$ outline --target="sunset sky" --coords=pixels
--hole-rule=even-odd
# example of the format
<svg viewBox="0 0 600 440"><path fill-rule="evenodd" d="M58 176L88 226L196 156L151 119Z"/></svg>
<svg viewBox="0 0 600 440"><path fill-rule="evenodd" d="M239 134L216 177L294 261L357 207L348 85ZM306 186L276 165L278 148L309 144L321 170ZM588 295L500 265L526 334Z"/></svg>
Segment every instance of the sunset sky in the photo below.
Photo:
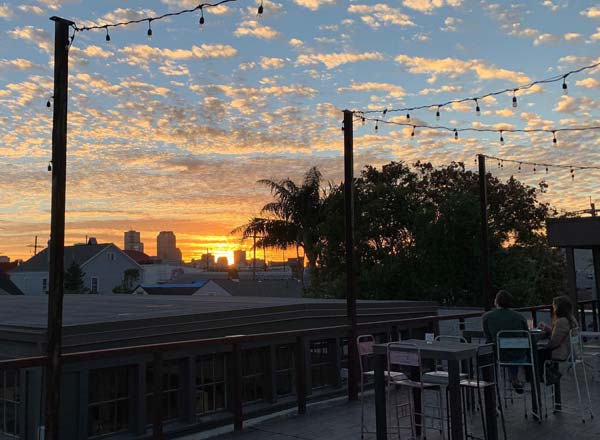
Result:
<svg viewBox="0 0 600 440"><path fill-rule="evenodd" d="M308 0L264 1L264 15L257 18L255 1L240 1L205 12L206 23L200 30L196 13L152 23L153 40L146 39L147 23L110 30L111 44L106 44L104 31L77 33L70 55L70 82L66 245L83 241L86 235L122 246L123 230L140 230L148 253L154 254L158 231L174 230L186 261L209 249L220 256L241 245L229 232L255 214L269 198L268 190L255 184L259 178L299 178L311 165L319 165L326 180L341 182L343 171L341 109L365 110L439 103L550 77L600 60L600 8L596 1L534 0L517 3L468 0L400 0L378 1ZM49 236L51 177L46 168L51 157L51 113L45 104L52 93L53 23L47 19L54 14L73 20L80 26L147 17L197 5L191 0L98 1L84 0L0 0L0 255L28 259L35 235L44 244ZM382 126L376 134L371 123L355 128L356 172L366 164L378 165L393 160L426 160L438 165L454 160L473 166L474 155L481 152L513 159L600 166L600 132L560 134L554 147L551 134L505 135L506 145L500 146L497 134L463 135L455 142L451 134L422 130L412 140L409 129ZM568 78L569 96L563 96L560 82L519 95L519 108L511 108L511 94L481 102L482 116L476 117L472 103L443 108L440 124L452 127L553 128L598 124L600 120L600 68ZM534 185L544 176L551 187L545 197L560 209L586 209L590 196L600 200L599 172L577 173L573 183L568 171L551 171L549 176L492 165L490 170L505 178L512 174ZM412 113L413 121L436 124L432 111Z"/></svg>

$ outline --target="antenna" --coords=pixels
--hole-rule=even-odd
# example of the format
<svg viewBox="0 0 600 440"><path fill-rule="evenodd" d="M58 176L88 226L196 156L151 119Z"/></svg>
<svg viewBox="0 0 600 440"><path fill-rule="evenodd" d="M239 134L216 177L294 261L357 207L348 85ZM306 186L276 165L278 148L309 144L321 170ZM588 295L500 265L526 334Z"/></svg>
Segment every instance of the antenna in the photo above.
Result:
<svg viewBox="0 0 600 440"><path fill-rule="evenodd" d="M37 255L38 243L38 236L36 235L35 237L34 244L33 244L28 245L25 247L34 248L34 256Z"/></svg>

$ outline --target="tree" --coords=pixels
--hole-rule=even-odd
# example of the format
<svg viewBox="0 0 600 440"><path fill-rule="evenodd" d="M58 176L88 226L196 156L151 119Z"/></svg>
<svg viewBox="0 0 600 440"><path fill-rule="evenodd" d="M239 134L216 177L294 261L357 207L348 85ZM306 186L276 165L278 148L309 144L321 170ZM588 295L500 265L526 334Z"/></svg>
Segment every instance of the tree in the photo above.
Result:
<svg viewBox="0 0 600 440"><path fill-rule="evenodd" d="M77 263L73 261L65 272L64 277L64 287L65 293L70 294L79 294L88 293L89 290L84 286L84 278L85 274Z"/></svg>
<svg viewBox="0 0 600 440"><path fill-rule="evenodd" d="M120 285L116 286L112 289L113 293L131 293L133 289L136 285L140 278L140 274L139 269L134 268L130 268L125 270L123 274L123 279Z"/></svg>
<svg viewBox="0 0 600 440"><path fill-rule="evenodd" d="M271 247L284 249L294 246L299 257L299 248L302 248L307 258L311 273L315 274L318 256L319 229L322 219L323 199L321 189L322 175L316 167L312 167L306 173L300 186L288 178L280 181L266 180L259 180L258 183L268 187L275 200L263 206L260 212L261 216L251 218L248 223L235 229L232 233L241 233L243 240L257 236L256 247Z"/></svg>

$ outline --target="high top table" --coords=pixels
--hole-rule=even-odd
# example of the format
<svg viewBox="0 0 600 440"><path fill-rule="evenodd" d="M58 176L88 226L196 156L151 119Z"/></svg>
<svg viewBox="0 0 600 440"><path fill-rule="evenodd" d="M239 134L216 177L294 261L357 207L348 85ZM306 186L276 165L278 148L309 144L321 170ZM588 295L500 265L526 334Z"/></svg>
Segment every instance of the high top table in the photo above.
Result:
<svg viewBox="0 0 600 440"><path fill-rule="evenodd" d="M420 348L421 358L448 362L448 383L451 430L451 440L461 440L465 438L462 420L462 403L460 385L460 362L476 357L479 344L454 342L450 341L436 341L429 343L422 340L410 339L399 342L415 345ZM387 421L385 372L387 368L387 344L375 344L374 350L375 392L376 418L376 440L387 440ZM484 388L486 420L488 438L492 440L498 440L498 430L496 416L496 391L494 386ZM415 408L419 408L421 396L416 389L414 394ZM421 378L412 376L412 380L422 380Z"/></svg>

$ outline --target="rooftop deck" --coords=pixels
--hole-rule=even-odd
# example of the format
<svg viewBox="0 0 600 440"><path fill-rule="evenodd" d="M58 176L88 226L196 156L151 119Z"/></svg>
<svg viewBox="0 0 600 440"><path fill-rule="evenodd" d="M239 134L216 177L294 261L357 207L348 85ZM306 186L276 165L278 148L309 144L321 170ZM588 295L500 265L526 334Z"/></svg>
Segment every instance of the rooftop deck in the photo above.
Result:
<svg viewBox="0 0 600 440"><path fill-rule="evenodd" d="M360 439L360 402L349 403L341 398L335 401L323 402L308 407L306 415L297 415L293 412L257 423L248 422L244 432L223 434L212 437L216 440L288 440L292 439L311 440L339 440ZM600 438L600 381L590 380L590 390L596 417L592 420L587 419L585 424L581 423L581 418L570 413L548 414L548 418L539 423L530 418L524 419L522 401L516 401L505 409L507 436L508 440L531 440L566 439L581 440ZM574 382L571 376L564 376L563 381L563 402L567 405L577 405ZM374 431L374 407L372 394L370 394L366 403L370 429ZM478 412L471 416L471 432L482 438ZM428 431L428 439L436 440L442 437L436 432ZM206 434L186 437L185 440L195 440L206 438ZM365 439L375 439L375 434L366 434ZM408 432L403 432L402 439L409 438ZM389 434L387 438L398 438L394 435Z"/></svg>

